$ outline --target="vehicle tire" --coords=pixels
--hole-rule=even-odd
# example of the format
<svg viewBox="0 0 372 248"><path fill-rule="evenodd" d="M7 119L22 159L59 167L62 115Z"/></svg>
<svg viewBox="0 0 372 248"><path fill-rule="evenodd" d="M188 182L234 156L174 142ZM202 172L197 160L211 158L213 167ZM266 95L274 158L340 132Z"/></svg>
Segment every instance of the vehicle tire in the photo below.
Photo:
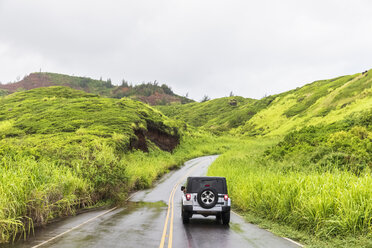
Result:
<svg viewBox="0 0 372 248"><path fill-rule="evenodd" d="M212 188L204 188L199 191L197 195L197 200L201 207L208 209L213 208L216 204L218 200L218 194L216 190Z"/></svg>
<svg viewBox="0 0 372 248"><path fill-rule="evenodd" d="M216 222L219 223L221 222L221 217L222 219L221 214L217 214L216 217Z"/></svg>
<svg viewBox="0 0 372 248"><path fill-rule="evenodd" d="M230 221L230 211L222 213L222 222L224 225L228 225Z"/></svg>
<svg viewBox="0 0 372 248"><path fill-rule="evenodd" d="M185 224L189 223L190 219L190 215L189 212L183 211L182 212L182 216L183 224Z"/></svg>

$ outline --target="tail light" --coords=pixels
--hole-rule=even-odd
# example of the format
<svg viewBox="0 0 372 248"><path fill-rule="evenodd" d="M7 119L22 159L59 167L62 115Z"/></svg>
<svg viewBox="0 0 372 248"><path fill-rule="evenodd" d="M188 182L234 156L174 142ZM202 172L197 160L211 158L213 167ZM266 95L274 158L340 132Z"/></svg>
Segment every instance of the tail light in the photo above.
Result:
<svg viewBox="0 0 372 248"><path fill-rule="evenodd" d="M228 201L229 198L227 194L224 195L224 200L227 201Z"/></svg>
<svg viewBox="0 0 372 248"><path fill-rule="evenodd" d="M188 202L191 198L191 194L186 194L186 199Z"/></svg>

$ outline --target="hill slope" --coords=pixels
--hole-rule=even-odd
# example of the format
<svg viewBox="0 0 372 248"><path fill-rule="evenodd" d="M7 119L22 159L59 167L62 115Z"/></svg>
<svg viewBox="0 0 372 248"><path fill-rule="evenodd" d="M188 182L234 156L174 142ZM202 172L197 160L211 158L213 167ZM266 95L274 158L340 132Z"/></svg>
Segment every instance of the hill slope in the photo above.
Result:
<svg viewBox="0 0 372 248"><path fill-rule="evenodd" d="M53 135L54 138L58 135L82 135L87 134L105 138L119 133L122 137L120 147L129 149L136 144L135 140L140 140L145 142L139 146L146 150L147 146L145 136L166 150L173 150L178 143L178 135L176 126L159 112L142 103L128 99L117 100L108 98L102 98L96 95L74 90L67 87L56 86L15 93L0 99L0 131L0 135L3 139L9 137L23 137L29 135ZM157 140L157 136L164 136Z"/></svg>
<svg viewBox="0 0 372 248"><path fill-rule="evenodd" d="M312 247L371 247L372 213L372 175L372 76L370 70L368 73L345 76L329 80L318 81L298 89L273 96L273 101L247 121L241 123L239 127L229 130L240 143L218 158L208 171L208 176L224 176L229 182L229 193L234 202L234 206L253 222L262 223L265 228L270 228L279 235L292 238Z"/></svg>
<svg viewBox="0 0 372 248"><path fill-rule="evenodd" d="M300 88L275 96L275 100L271 103L269 107L261 111L234 131L246 135L281 135L285 134L289 131L299 129L305 126L334 123L334 122L342 120L351 114L370 109L372 108L372 70L367 73L344 76L328 80L317 81Z"/></svg>
<svg viewBox="0 0 372 248"><path fill-rule="evenodd" d="M200 103L196 102L183 105L157 106L164 114L172 118L184 121L194 126L205 128L214 133L219 133L233 129L238 127L250 119L256 114L270 105L274 98L275 97L268 97L261 100L250 99L237 96L235 97L226 97L207 101Z"/></svg>
<svg viewBox="0 0 372 248"><path fill-rule="evenodd" d="M96 95L60 86L53 86L19 92L0 98L0 243L8 241L19 232L28 233L33 226L43 224L56 217L71 214L76 209L91 205L102 199L122 199L127 192L135 188L141 188L151 185L152 181L171 167L176 165L187 157L186 153L174 158L166 151L173 151L180 141L180 134L177 125L158 111L143 103L126 98L122 99L103 98ZM150 152L144 154L136 149Z"/></svg>
<svg viewBox="0 0 372 248"><path fill-rule="evenodd" d="M0 96L24 90L28 90L41 87L56 86L66 86L77 89L107 97L116 98L129 97L151 105L178 103L184 103L193 102L190 99L177 95L165 84L159 86L157 82L137 85L133 86L128 84L124 81L121 86L113 86L110 80L105 81L101 80L97 80L85 77L77 77L54 73L32 73L19 82L2 85L0 85Z"/></svg>
<svg viewBox="0 0 372 248"><path fill-rule="evenodd" d="M317 81L297 89L264 98L259 100L249 99L245 99L241 97L232 97L216 99L201 103L192 103L184 105L164 106L158 107L163 113L170 117L185 121L190 124L198 127L202 127L216 132L229 131L233 133L252 136L261 135L283 135L290 131L309 125L314 125L322 123L331 123L342 119L354 112L365 110L372 108L372 70L366 73L344 76L328 80ZM236 105L230 105L234 98L237 103Z"/></svg>

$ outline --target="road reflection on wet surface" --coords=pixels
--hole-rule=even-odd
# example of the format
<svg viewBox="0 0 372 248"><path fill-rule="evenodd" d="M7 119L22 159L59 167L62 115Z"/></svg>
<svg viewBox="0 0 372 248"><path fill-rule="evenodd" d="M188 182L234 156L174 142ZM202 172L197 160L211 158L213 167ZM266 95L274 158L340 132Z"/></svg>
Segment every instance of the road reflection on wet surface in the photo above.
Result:
<svg viewBox="0 0 372 248"><path fill-rule="evenodd" d="M124 204L124 206L99 217L84 225L75 229L41 247L134 247L158 247L161 239L168 208L168 199L174 185L187 173L192 169L191 177L205 175L208 167L218 156L208 156L190 160L181 169L171 172L161 179L154 188L138 192L132 197L131 201ZM292 242L276 236L269 232L261 229L254 225L247 223L239 216L232 214L230 226L225 226L217 222L214 216L206 218L200 215L194 215L189 224L183 225L181 217L181 191L177 188L174 199L174 219L173 247L299 247ZM36 230L35 235L25 242L21 241L11 244L0 246L2 247L31 248L88 220L108 210L97 210L65 219Z"/></svg>

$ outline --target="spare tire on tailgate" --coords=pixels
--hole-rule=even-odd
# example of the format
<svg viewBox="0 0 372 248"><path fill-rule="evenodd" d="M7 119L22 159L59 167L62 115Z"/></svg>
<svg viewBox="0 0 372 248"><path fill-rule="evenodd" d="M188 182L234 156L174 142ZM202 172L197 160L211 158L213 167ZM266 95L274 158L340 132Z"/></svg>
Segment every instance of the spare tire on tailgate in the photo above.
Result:
<svg viewBox="0 0 372 248"><path fill-rule="evenodd" d="M212 208L217 204L218 200L218 195L217 191L213 188L203 188L198 192L197 196L197 200L201 207L208 209Z"/></svg>

